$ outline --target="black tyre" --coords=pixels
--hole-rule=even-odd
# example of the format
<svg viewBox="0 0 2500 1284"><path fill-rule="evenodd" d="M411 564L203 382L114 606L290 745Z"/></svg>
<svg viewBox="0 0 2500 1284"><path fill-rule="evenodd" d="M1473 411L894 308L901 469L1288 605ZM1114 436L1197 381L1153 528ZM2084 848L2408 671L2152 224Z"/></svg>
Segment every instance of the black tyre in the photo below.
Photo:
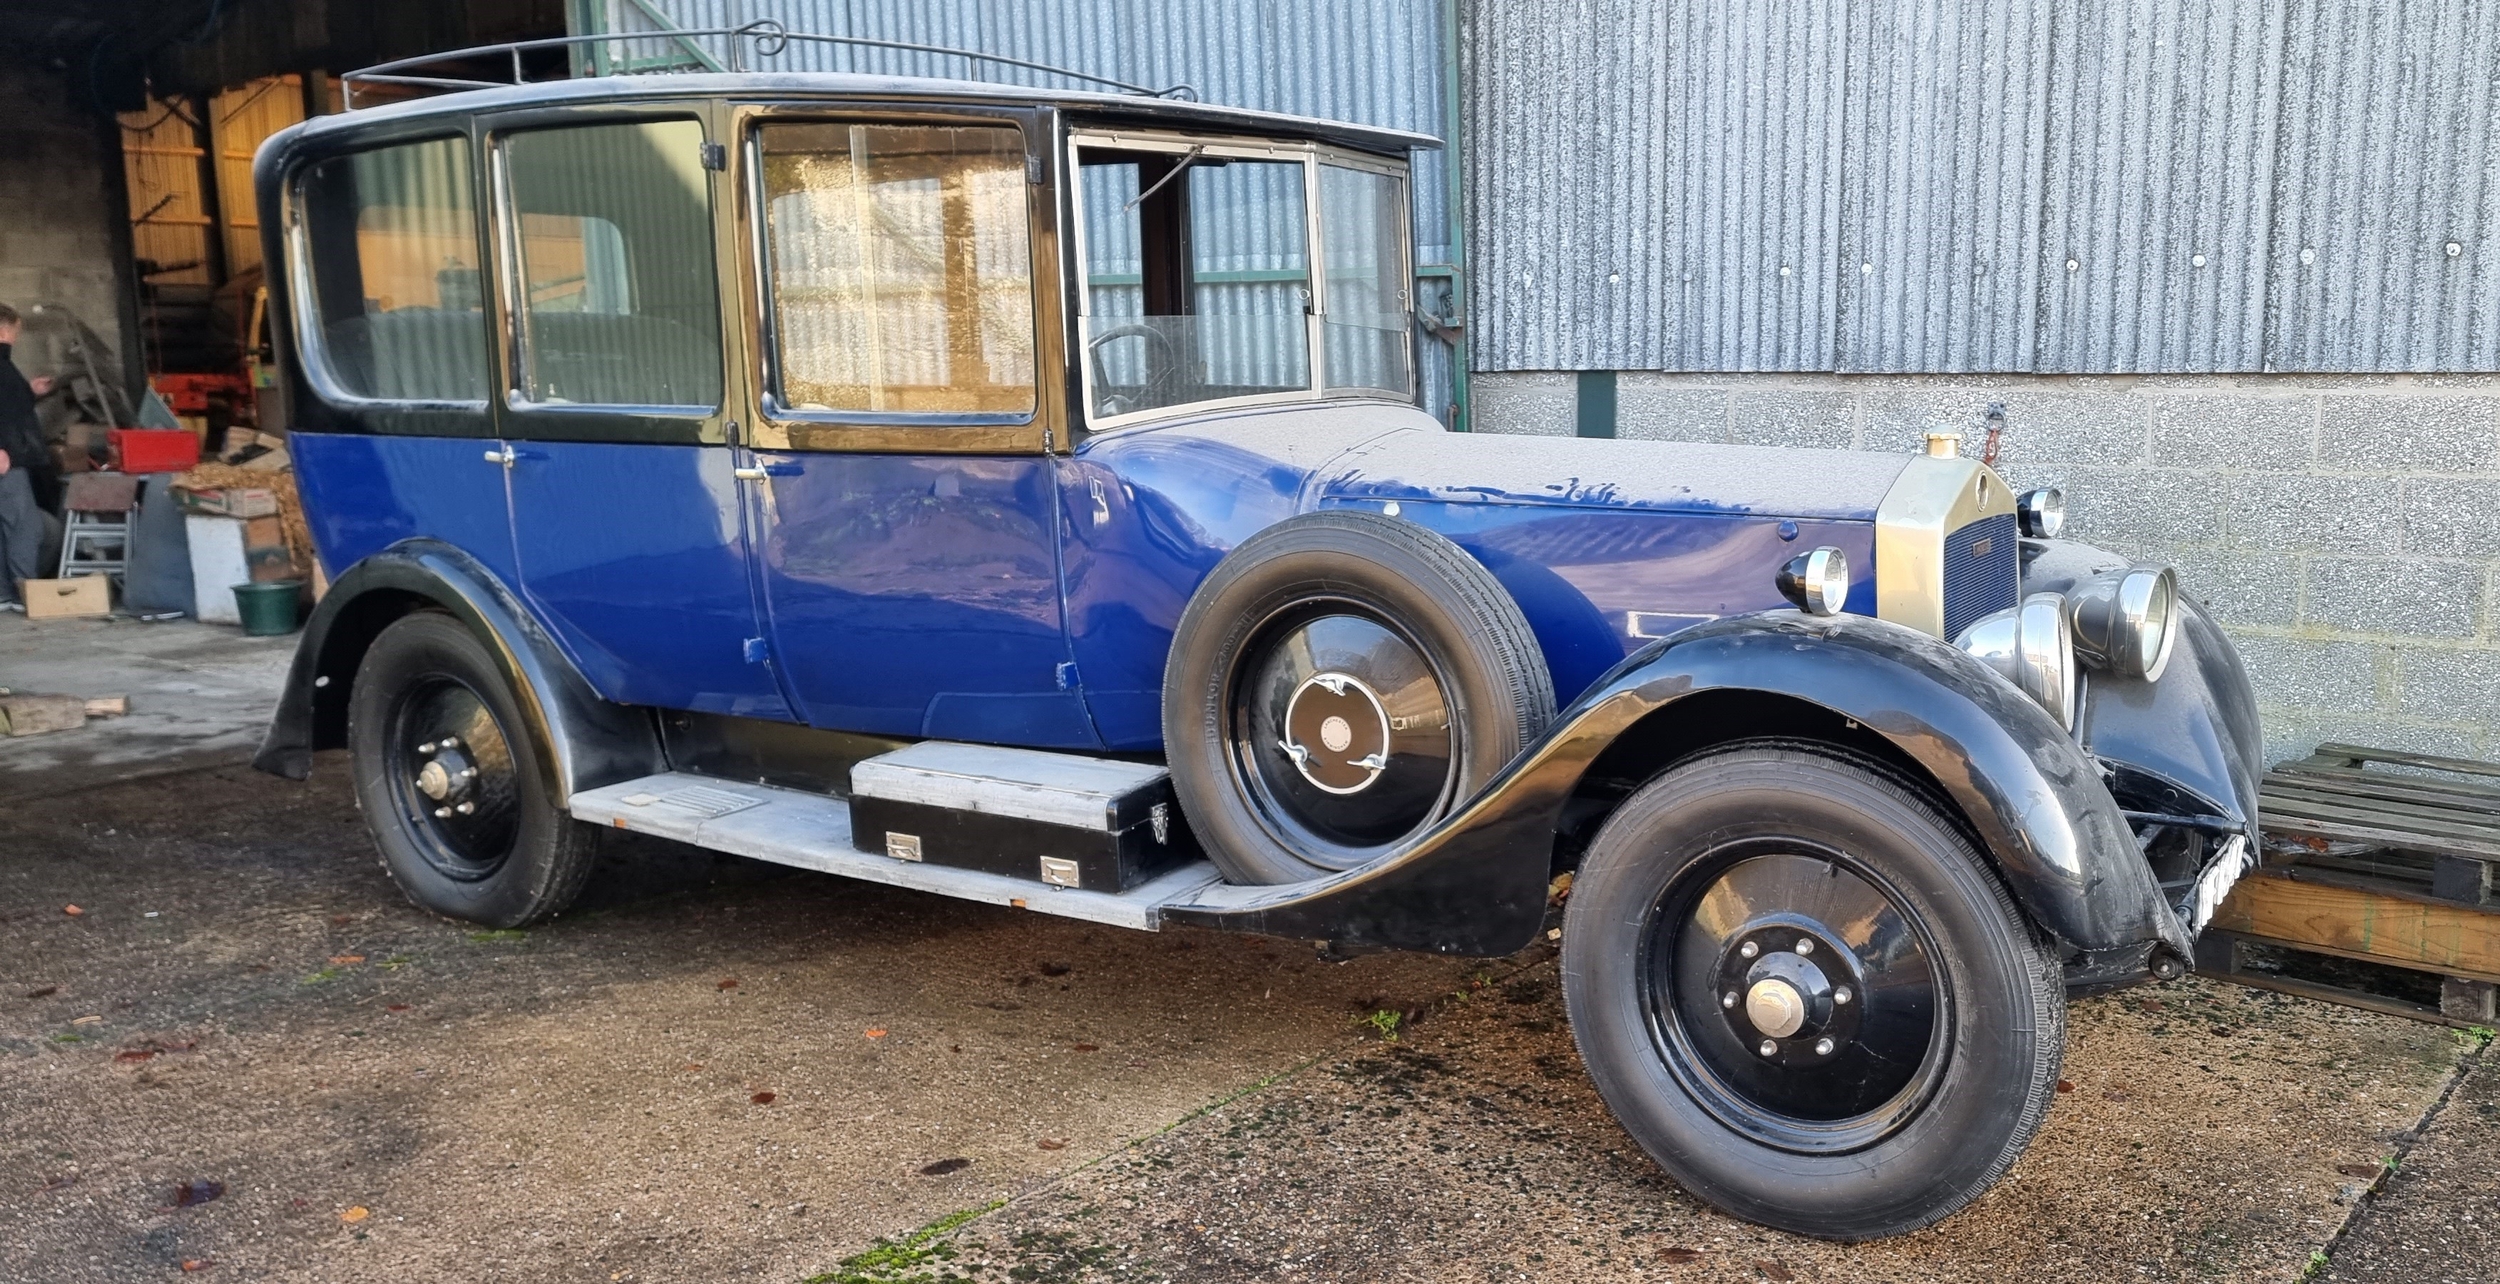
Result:
<svg viewBox="0 0 2500 1284"><path fill-rule="evenodd" d="M357 799L391 877L415 904L442 915L501 928L522 926L554 916L578 898L594 862L599 830L574 820L556 805L516 697L491 653L465 626L446 614L424 610L395 621L378 636L359 665L350 695L348 732Z"/></svg>
<svg viewBox="0 0 2500 1284"><path fill-rule="evenodd" d="M2051 1101L2063 1054L2063 974L1969 841L1920 794L1872 764L1795 745L1754 742L1681 764L1638 791L1602 826L1577 873L1568 904L1562 957L1566 1005L1583 1060L1613 1113L1656 1162L1695 1195L1737 1216L1808 1235L1851 1241L1902 1233L1940 1220L1985 1192L2029 1145Z"/></svg>
<svg viewBox="0 0 2500 1284"><path fill-rule="evenodd" d="M1554 712L1550 677L1524 616L1491 573L1439 533L1381 514L1331 510L1288 519L1246 540L1222 561L1193 597L1177 628L1165 678L1163 713L1166 751L1176 796L1211 858L1230 880L1242 883L1289 883L1369 864L1464 801L1544 731Z"/></svg>

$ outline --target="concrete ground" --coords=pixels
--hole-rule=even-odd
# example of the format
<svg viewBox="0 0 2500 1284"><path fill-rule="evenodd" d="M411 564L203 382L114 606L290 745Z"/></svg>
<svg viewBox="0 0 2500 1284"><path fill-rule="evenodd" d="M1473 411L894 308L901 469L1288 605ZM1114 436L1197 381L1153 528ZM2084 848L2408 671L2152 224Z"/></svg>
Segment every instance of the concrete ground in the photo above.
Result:
<svg viewBox="0 0 2500 1284"><path fill-rule="evenodd" d="M0 737L0 797L34 794L248 757L259 740L294 652L297 636L246 638L237 627L181 619L147 624L130 617L35 621L13 612L0 612L0 686L22 692L129 697L130 713L120 718L91 720L80 729L25 737Z"/></svg>
<svg viewBox="0 0 2500 1284"><path fill-rule="evenodd" d="M163 1277L320 1281L1559 1280L2294 1280L2313 1266L2338 1280L2490 1280L2500 1241L2488 1156L2500 1145L2500 1104L2474 1041L2435 1027L2196 980L2077 1003L2061 1092L2037 1145L1999 1188L1937 1229L1854 1248L1773 1233L1711 1213L1667 1181L1603 1113L1572 1050L1548 949L1493 963L1393 955L1326 965L1301 944L1189 931L1144 935L757 866L652 842L617 846L582 910L530 933L481 932L414 911L378 870L334 753L301 785L227 766L39 796L0 791L0 1281L122 1281ZM1369 1019L1401 1012L1393 1042Z"/></svg>

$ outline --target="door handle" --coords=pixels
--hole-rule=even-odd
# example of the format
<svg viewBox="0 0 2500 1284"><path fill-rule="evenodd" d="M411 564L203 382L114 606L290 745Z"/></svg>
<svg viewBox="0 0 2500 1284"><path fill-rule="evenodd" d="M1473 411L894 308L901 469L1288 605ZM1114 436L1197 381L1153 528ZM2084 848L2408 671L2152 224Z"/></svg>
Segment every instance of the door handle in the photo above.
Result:
<svg viewBox="0 0 2500 1284"><path fill-rule="evenodd" d="M738 480L749 481L760 481L765 479L770 475L765 467L759 466L740 466L733 468L733 477Z"/></svg>
<svg viewBox="0 0 2500 1284"><path fill-rule="evenodd" d="M490 449L484 452L484 460L508 468L512 467L519 457L509 445L494 449Z"/></svg>

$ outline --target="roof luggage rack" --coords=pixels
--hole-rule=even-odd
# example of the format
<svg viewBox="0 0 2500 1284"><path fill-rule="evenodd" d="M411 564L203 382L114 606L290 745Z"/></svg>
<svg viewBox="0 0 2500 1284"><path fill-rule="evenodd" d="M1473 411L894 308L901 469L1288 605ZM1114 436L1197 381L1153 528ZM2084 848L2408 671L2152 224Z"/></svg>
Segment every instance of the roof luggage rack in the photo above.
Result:
<svg viewBox="0 0 2500 1284"><path fill-rule="evenodd" d="M1059 66L964 48L874 38L789 31L780 22L764 19L739 26L588 34L497 43L389 61L345 73L340 78L345 108L355 110L358 87L392 86L452 92L530 83L524 72L522 54L539 49L586 49L595 59L608 44L635 41L673 41L687 50L704 71L745 72L749 43L757 57L777 57L794 41L960 57L975 65L996 65L1046 73L1148 97L1197 101L1195 88L1185 83L1158 89ZM501 56L509 59L510 80L483 80L468 77L420 73L420 69ZM698 37L726 37L727 59L725 66L691 42Z"/></svg>

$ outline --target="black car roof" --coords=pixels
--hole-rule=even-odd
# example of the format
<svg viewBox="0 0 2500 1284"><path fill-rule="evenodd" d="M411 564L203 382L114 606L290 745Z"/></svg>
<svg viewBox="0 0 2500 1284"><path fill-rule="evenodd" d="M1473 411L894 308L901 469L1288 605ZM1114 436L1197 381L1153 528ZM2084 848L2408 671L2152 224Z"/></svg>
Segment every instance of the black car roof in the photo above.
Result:
<svg viewBox="0 0 2500 1284"><path fill-rule="evenodd" d="M354 133L382 124L532 107L716 97L788 97L895 102L975 103L1058 107L1089 121L1144 127L1276 135L1401 156L1410 149L1440 149L1442 142L1432 136L1396 129L1141 95L1038 88L961 80L834 73L754 72L590 77L456 92L317 117L291 131L297 144Z"/></svg>

